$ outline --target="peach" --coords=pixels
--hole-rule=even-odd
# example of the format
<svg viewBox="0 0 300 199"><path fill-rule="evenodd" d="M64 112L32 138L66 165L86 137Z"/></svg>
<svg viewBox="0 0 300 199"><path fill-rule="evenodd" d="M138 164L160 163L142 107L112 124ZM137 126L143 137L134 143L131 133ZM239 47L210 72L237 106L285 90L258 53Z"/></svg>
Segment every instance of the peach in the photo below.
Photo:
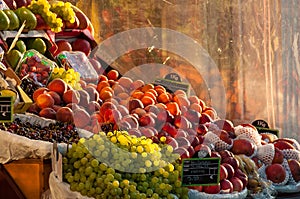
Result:
<svg viewBox="0 0 300 199"><path fill-rule="evenodd" d="M98 77L98 81L100 82L104 81L108 81L108 80L107 76L106 76L102 74L101 73Z"/></svg>
<svg viewBox="0 0 300 199"><path fill-rule="evenodd" d="M120 93L124 93L125 91L125 90L122 86L117 83L118 84L116 84L113 86L112 87L114 94L117 95Z"/></svg>
<svg viewBox="0 0 300 199"><path fill-rule="evenodd" d="M59 95L63 96L63 95L67 90L67 86L68 86L66 82L59 78L56 78L52 80L47 86L47 87L50 91L54 91L58 93Z"/></svg>
<svg viewBox="0 0 300 199"><path fill-rule="evenodd" d="M108 81L102 81L98 83L97 86L97 90L99 93L100 95L101 90L105 87L110 87L110 85Z"/></svg>
<svg viewBox="0 0 300 199"><path fill-rule="evenodd" d="M39 116L50 119L56 119L56 112L53 108L47 107L45 108L44 108L39 112Z"/></svg>
<svg viewBox="0 0 300 199"><path fill-rule="evenodd" d="M141 100L137 99L130 99L128 102L128 109L130 114L131 112L131 111L137 108L144 108L144 105Z"/></svg>
<svg viewBox="0 0 300 199"><path fill-rule="evenodd" d="M122 77L118 80L119 84L120 85L124 88L128 90L130 90L132 86L133 80L131 78L127 77L123 77L125 76Z"/></svg>
<svg viewBox="0 0 300 199"><path fill-rule="evenodd" d="M44 94L41 94L37 97L36 102L39 108L44 109L42 108L51 107L54 105L54 100L51 95L47 93L42 93Z"/></svg>
<svg viewBox="0 0 300 199"><path fill-rule="evenodd" d="M150 83L146 84L141 88L141 91L145 93L147 91L150 89L154 89L154 85Z"/></svg>
<svg viewBox="0 0 300 199"><path fill-rule="evenodd" d="M116 105L111 102L107 101L108 102L104 102L101 106L99 112L100 110L100 115L102 115L103 116L106 111L110 109L117 109Z"/></svg>
<svg viewBox="0 0 300 199"><path fill-rule="evenodd" d="M213 120L217 119L217 113L215 109L211 107L207 107L202 111L205 113L209 115Z"/></svg>
<svg viewBox="0 0 300 199"><path fill-rule="evenodd" d="M52 108L56 111L55 112L60 108L63 106L57 105L54 104Z"/></svg>
<svg viewBox="0 0 300 199"><path fill-rule="evenodd" d="M110 99L113 97L113 93L107 90L100 93L100 99L103 101Z"/></svg>
<svg viewBox="0 0 300 199"><path fill-rule="evenodd" d="M122 116L128 115L129 114L129 110L123 105L119 104L117 105L116 105L118 110L119 110Z"/></svg>
<svg viewBox="0 0 300 199"><path fill-rule="evenodd" d="M190 103L189 109L194 110L200 113L202 113L202 108L200 104L196 103L192 103L191 105Z"/></svg>
<svg viewBox="0 0 300 199"><path fill-rule="evenodd" d="M67 91L63 94L63 100L66 104L71 103L79 104L80 100L80 95L78 91L76 90L71 89Z"/></svg>
<svg viewBox="0 0 300 199"><path fill-rule="evenodd" d="M95 87L91 86L87 86L83 89L89 94L90 97L89 97L91 101L98 101L100 98L99 94Z"/></svg>
<svg viewBox="0 0 300 199"><path fill-rule="evenodd" d="M67 107L68 107L74 111L76 109L80 108L80 106L78 104L74 103L69 103L64 106Z"/></svg>
<svg viewBox="0 0 300 199"><path fill-rule="evenodd" d="M81 79L79 81L80 84L82 89L84 89L87 85L86 81L85 81Z"/></svg>
<svg viewBox="0 0 300 199"><path fill-rule="evenodd" d="M200 100L198 96L194 95L189 97L188 96L188 101L189 99L191 105L193 103L200 104Z"/></svg>
<svg viewBox="0 0 300 199"><path fill-rule="evenodd" d="M151 98L155 101L156 101L156 96L153 92L149 91L150 89L144 93L144 96L147 96Z"/></svg>
<svg viewBox="0 0 300 199"><path fill-rule="evenodd" d="M181 108L182 106L189 107L190 105L190 103L188 99L185 95L174 95L173 100L174 102L178 102L177 103Z"/></svg>
<svg viewBox="0 0 300 199"><path fill-rule="evenodd" d="M124 92L120 93L116 96L118 97L122 100L125 100L129 98L130 97L128 93Z"/></svg>
<svg viewBox="0 0 300 199"><path fill-rule="evenodd" d="M154 89L158 94L158 95L162 93L166 93L166 88L160 85L156 85L155 87L154 85Z"/></svg>
<svg viewBox="0 0 300 199"><path fill-rule="evenodd" d="M85 110L81 108L77 109L73 111L74 115L74 124L75 124L77 128L83 128L89 124L90 122L90 117L89 113Z"/></svg>
<svg viewBox="0 0 300 199"><path fill-rule="evenodd" d="M136 108L131 111L132 114L136 113L137 114L139 118L146 114L147 113L146 110L145 110L142 108Z"/></svg>
<svg viewBox="0 0 300 199"><path fill-rule="evenodd" d="M71 109L68 107L61 107L61 108L57 110L56 115L56 119L59 121L70 123L73 123L74 119L74 114L72 110L73 109Z"/></svg>
<svg viewBox="0 0 300 199"><path fill-rule="evenodd" d="M41 87L37 89L36 89L33 94L33 101L36 102L37 97L41 94L49 92L49 89L45 87Z"/></svg>
<svg viewBox="0 0 300 199"><path fill-rule="evenodd" d="M117 80L119 76L119 72L117 70L113 69L111 70L106 74L108 75L106 75L109 80L115 80L116 81Z"/></svg>
<svg viewBox="0 0 300 199"><path fill-rule="evenodd" d="M181 113L179 106L176 102L170 102L166 104L167 108L167 109L173 116L178 115Z"/></svg>
<svg viewBox="0 0 300 199"><path fill-rule="evenodd" d="M132 82L132 88L133 90L136 89L143 87L145 84L143 80L136 80Z"/></svg>
<svg viewBox="0 0 300 199"><path fill-rule="evenodd" d="M99 111L101 106L100 105L97 101L90 101L87 106L86 109L88 112L89 113L91 114L97 111Z"/></svg>
<svg viewBox="0 0 300 199"><path fill-rule="evenodd" d="M145 107L152 104L153 106L155 103L154 99L148 96L143 96L141 99L142 104L143 102L144 107Z"/></svg>
<svg viewBox="0 0 300 199"><path fill-rule="evenodd" d="M186 92L182 90L179 89L175 91L174 94L175 95L181 95L186 96Z"/></svg>
<svg viewBox="0 0 300 199"><path fill-rule="evenodd" d="M170 99L168 94L166 93L161 93L157 98L157 102L164 103L165 104L171 101L170 100Z"/></svg>
<svg viewBox="0 0 300 199"><path fill-rule="evenodd" d="M79 105L86 107L87 107L88 103L89 105L90 100L90 96L88 92L84 90L78 90L78 92L80 96Z"/></svg>
<svg viewBox="0 0 300 199"><path fill-rule="evenodd" d="M31 104L27 111L30 113L33 113L38 115L40 111L40 109L35 101L33 104Z"/></svg>
<svg viewBox="0 0 300 199"><path fill-rule="evenodd" d="M107 122L115 124L121 120L122 116L120 112L121 111L119 111L116 109L109 109L104 113L103 117L104 119L104 122Z"/></svg>
<svg viewBox="0 0 300 199"><path fill-rule="evenodd" d="M131 94L132 99L133 98L141 99L144 95L144 93L142 91L136 90L132 92L134 93Z"/></svg>
<svg viewBox="0 0 300 199"><path fill-rule="evenodd" d="M62 101L61 98L61 96L57 93L54 91L49 91L48 94L50 94L54 100L54 104L56 105L60 105Z"/></svg>

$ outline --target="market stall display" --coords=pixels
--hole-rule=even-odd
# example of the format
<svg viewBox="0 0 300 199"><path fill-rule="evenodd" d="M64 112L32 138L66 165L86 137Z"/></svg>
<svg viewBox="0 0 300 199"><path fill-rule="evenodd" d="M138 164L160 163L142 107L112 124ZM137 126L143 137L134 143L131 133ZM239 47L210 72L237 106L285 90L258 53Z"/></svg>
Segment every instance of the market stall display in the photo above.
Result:
<svg viewBox="0 0 300 199"><path fill-rule="evenodd" d="M53 167L62 167L61 174L56 170L51 173L49 179L51 198L66 198L70 197L87 198L210 198L275 198L278 193L300 193L300 145L296 139L280 138L272 134L258 132L258 128L249 123L235 124L228 119L222 118L212 106L196 95L180 89L171 90L166 86L157 82L148 82L141 79L134 79L121 73L116 69L102 66L99 58L88 56L97 45L93 37L93 25L80 9L68 2L58 1L34 0L27 3L5 1L9 9L0 10L1 25L0 30L0 46L3 51L3 61L1 96L5 96L4 90L13 90L13 105L23 102L27 105L21 109L15 108L13 120L0 124L0 163L7 165L15 160L26 159L45 159L55 161ZM217 183L183 182L185 172L184 161L204 158L217 159ZM58 144L61 162L53 159L53 149ZM156 49L152 51L156 57L164 53ZM18 30L23 23L24 29L19 35ZM16 84L8 84L12 78ZM28 97L29 101L23 99L24 94Z"/></svg>

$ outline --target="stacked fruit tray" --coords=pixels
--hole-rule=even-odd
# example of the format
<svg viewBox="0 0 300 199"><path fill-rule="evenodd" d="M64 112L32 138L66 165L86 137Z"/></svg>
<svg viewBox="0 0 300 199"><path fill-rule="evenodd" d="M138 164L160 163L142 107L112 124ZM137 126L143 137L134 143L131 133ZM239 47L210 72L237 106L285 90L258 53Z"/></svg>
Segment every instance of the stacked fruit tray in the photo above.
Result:
<svg viewBox="0 0 300 199"><path fill-rule="evenodd" d="M32 0L30 4L26 4L22 9L31 12L31 23L27 25L21 35L15 42L3 40L4 62L8 68L13 69L21 80L21 87L31 99L32 103L25 114L15 115L13 122L0 124L0 140L3 144L3 163L19 157L9 157L10 153L25 157L49 157L54 142L63 143L64 148L60 165L55 165L63 167L60 180L57 173L52 173L50 179L53 198L64 196L56 194L73 194L77 197L112 198L171 198L175 197L182 198L274 198L277 192L299 192L300 170L300 149L298 141L287 138L281 138L268 134L259 134L257 128L250 123L234 124L226 118L221 118L213 107L196 95L191 95L180 89L171 91L165 86L120 74L118 70L103 68L99 59L88 57L95 46L91 24L87 18L79 9L67 2L58 1ZM182 161L188 158L216 158L220 160L218 183L186 186L182 184ZM42 38L30 37L34 30L41 30L48 36ZM22 144L12 152L10 147L17 141ZM11 10L17 10L18 5L9 4ZM10 53L14 53L17 61L12 62ZM89 80L89 71L93 71L93 78ZM17 28L9 32L16 35ZM10 25L2 31L9 31ZM22 22L23 16L17 18ZM53 19L58 15L62 17Z"/></svg>

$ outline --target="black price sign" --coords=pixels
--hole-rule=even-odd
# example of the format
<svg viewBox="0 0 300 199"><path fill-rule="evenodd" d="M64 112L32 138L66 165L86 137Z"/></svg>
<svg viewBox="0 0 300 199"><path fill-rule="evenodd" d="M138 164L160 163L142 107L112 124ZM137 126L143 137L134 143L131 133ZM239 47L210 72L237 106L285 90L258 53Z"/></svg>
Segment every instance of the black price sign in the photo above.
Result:
<svg viewBox="0 0 300 199"><path fill-rule="evenodd" d="M266 121L259 119L260 120L256 120L252 122L252 125L254 125L260 134L261 133L270 133L276 135L278 138L279 134L279 130L275 129L270 129L268 123Z"/></svg>
<svg viewBox="0 0 300 199"><path fill-rule="evenodd" d="M182 166L182 186L189 186L210 185L215 185L219 183L220 179L220 174L219 176L220 170L220 158L186 158L188 159L183 159Z"/></svg>
<svg viewBox="0 0 300 199"><path fill-rule="evenodd" d="M12 97L6 97L0 96L0 122L11 122L13 119L12 115L13 109Z"/></svg>

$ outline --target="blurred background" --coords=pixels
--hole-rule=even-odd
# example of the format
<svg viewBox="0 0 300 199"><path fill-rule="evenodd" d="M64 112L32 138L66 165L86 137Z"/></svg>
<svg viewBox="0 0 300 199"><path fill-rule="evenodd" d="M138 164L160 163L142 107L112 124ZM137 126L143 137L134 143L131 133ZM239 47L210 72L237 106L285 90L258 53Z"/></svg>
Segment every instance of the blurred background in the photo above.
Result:
<svg viewBox="0 0 300 199"><path fill-rule="evenodd" d="M299 84L300 66L300 40L299 36L300 28L299 16L300 0L213 0L149 0L145 1L131 0L72 0L71 2L82 10L90 19L95 29L95 38L99 44L106 39L120 32L136 28L149 27L158 27L171 29L187 35L195 40L206 50L217 66L222 77L223 84L225 88L226 118L231 120L236 125L242 123L251 122L257 119L263 119L269 123L270 128L278 129L281 135L299 140L299 127L300 113L299 96L300 88ZM176 70L178 74L189 82L196 94L208 104L219 104L210 98L211 92L219 90L208 86L203 79L214 79L215 71L211 71L208 78L194 71L198 66L193 65L180 56L162 49L139 49L130 51L117 59L111 66L123 73L143 64L152 63L166 64ZM111 46L112 53L119 46ZM158 75L166 73L166 71L156 71ZM214 87L221 89L222 85L213 84Z"/></svg>

